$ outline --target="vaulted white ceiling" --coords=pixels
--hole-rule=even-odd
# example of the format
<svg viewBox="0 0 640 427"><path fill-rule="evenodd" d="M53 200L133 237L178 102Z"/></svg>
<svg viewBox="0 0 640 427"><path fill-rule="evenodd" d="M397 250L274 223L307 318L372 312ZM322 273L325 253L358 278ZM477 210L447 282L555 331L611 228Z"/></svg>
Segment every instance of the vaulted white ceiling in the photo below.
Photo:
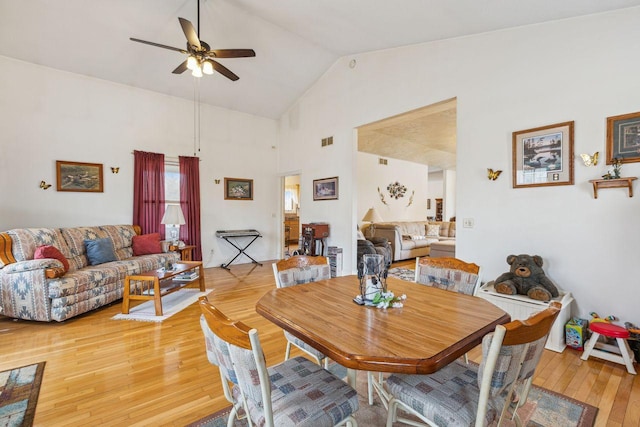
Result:
<svg viewBox="0 0 640 427"><path fill-rule="evenodd" d="M239 76L240 80L233 82L218 74L203 77L199 82L201 102L268 118L278 118L341 56L496 30L640 5L640 0L482 0L201 0L200 38L215 48L253 48L257 54L256 58L220 59L222 63ZM94 77L193 100L194 79L188 72L176 76L170 72L185 59L181 53L132 42L129 36L179 48L185 48L185 39L177 17L187 18L197 27L197 0L0 0L0 55L79 74Z"/></svg>

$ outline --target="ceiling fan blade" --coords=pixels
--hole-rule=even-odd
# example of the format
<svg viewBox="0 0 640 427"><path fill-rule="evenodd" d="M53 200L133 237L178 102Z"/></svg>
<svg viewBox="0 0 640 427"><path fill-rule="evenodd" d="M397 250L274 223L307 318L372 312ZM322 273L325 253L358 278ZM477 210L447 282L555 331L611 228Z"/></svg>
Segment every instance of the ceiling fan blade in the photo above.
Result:
<svg viewBox="0 0 640 427"><path fill-rule="evenodd" d="M177 51L185 54L189 53L183 49L173 47L156 43L135 38L130 38L131 41L133 41L158 47L171 50Z"/></svg>
<svg viewBox="0 0 640 427"><path fill-rule="evenodd" d="M217 49L215 50L211 50L206 53L218 58L229 58L252 57L256 56L254 49Z"/></svg>
<svg viewBox="0 0 640 427"><path fill-rule="evenodd" d="M185 71L187 70L187 60L184 60L179 66L174 69L172 73L177 74L181 74Z"/></svg>
<svg viewBox="0 0 640 427"><path fill-rule="evenodd" d="M214 69L226 77L233 81L235 81L239 79L239 77L232 72L227 68L221 64L212 59L207 60L211 62Z"/></svg>
<svg viewBox="0 0 640 427"><path fill-rule="evenodd" d="M196 31L191 22L183 18L179 17L179 21L181 25L183 31L190 45L196 47L197 49L201 49L201 45Z"/></svg>

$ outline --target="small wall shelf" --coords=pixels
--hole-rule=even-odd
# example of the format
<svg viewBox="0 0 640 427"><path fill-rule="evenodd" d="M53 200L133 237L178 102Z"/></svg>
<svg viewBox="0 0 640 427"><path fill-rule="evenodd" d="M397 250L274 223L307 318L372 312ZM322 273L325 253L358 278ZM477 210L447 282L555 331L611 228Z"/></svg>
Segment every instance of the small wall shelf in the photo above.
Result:
<svg viewBox="0 0 640 427"><path fill-rule="evenodd" d="M633 181L637 179L636 177L622 177L624 178L610 179L600 179L590 180L593 186L594 198L597 199L598 195L598 188L607 188L628 187L629 197L633 197L633 189L632 185Z"/></svg>

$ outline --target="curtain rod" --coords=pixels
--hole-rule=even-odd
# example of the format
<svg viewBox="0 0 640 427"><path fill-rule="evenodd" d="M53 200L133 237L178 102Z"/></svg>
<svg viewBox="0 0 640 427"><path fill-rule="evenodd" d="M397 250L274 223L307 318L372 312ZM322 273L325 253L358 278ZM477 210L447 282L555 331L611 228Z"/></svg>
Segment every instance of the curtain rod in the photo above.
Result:
<svg viewBox="0 0 640 427"><path fill-rule="evenodd" d="M179 157L177 157L165 156L165 163L172 163L179 164ZM198 161L202 161L202 159L198 156L183 156L186 157L196 157L200 160ZM136 153L132 152L130 153L133 155Z"/></svg>

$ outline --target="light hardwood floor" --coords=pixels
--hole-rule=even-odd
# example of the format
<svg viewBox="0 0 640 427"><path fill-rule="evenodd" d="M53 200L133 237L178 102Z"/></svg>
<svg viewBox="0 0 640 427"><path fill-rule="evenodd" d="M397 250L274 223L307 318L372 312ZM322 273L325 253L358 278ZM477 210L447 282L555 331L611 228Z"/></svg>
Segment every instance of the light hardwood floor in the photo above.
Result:
<svg viewBox="0 0 640 427"><path fill-rule="evenodd" d="M19 321L0 316L0 371L40 361L47 361L35 418L35 426L158 426L163 425L182 426L199 419L228 405L222 394L218 370L207 362L199 322L199 308L196 303L161 324L110 320L121 311L121 300L111 305L63 323L46 323ZM584 362L579 359L580 353L568 348L561 354L546 350L534 382L538 385L600 407L596 426L640 426L640 378L627 374L623 366L594 359ZM267 291L275 287L270 261L261 267L251 264L233 265L230 272L217 267L206 270L207 290L211 290L209 299L229 316L243 321L259 330L268 364L281 362L286 343L281 330L255 312L255 302ZM393 265L414 268L413 260ZM481 354L474 348L470 358L477 360Z"/></svg>

